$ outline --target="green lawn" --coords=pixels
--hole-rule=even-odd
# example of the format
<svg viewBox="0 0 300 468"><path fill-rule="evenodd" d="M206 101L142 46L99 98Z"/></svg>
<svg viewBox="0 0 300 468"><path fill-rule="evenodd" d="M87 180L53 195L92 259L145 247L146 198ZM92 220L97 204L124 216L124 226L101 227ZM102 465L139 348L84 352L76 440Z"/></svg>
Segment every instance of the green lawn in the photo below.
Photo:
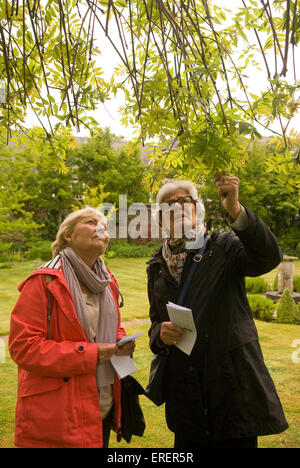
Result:
<svg viewBox="0 0 300 468"><path fill-rule="evenodd" d="M294 350L291 346L294 340L300 339L300 327L295 325L282 325L257 321L257 326L266 363L271 373L284 408L290 427L287 431L279 435L259 438L259 446L263 448L279 447L286 448L300 448L300 364L294 364L291 357ZM148 313L148 303L146 289L145 259L109 259L109 267L118 280L120 288L124 295L126 304L122 312L123 321L146 318ZM13 447L14 412L17 390L17 368L10 358L7 350L6 357L6 363L0 365L0 447ZM141 404L144 411L147 427L143 438L134 437L130 446L125 442L117 443L115 434L111 438L111 447L150 447L155 448L172 447L173 437L166 427L164 419L164 407L157 407L144 397L141 397ZM38 261L18 264L9 269L0 269L1 298L0 303L0 335L7 335L9 328L9 315L18 295L16 286L33 270L42 263ZM150 362L152 356L148 346L148 339L147 332L150 324L142 322L125 326L129 335L140 331L144 333L137 341L137 348L135 354L135 363L138 370L134 375L144 387L147 383ZM265 275L271 283L277 270ZM300 262L297 262L296 271L300 275Z"/></svg>
<svg viewBox="0 0 300 468"><path fill-rule="evenodd" d="M148 317L148 299L145 293L147 281L146 280L146 258L128 259L124 257L119 259L108 259L108 267L115 276L118 282L126 304L122 310L122 316L124 321L146 318ZM40 266L43 262L39 260L34 261L28 261L16 264L9 268L0 269L0 335L7 335L9 331L10 314L19 294L17 287L31 272Z"/></svg>
<svg viewBox="0 0 300 468"><path fill-rule="evenodd" d="M108 267L116 277L125 300L125 305L122 311L122 316L124 321L130 321L136 319L148 318L148 300L146 292L147 283L146 274L146 263L147 259L143 258L130 259L124 258L112 258L108 260ZM43 262L38 260L19 263L14 265L10 268L1 269L0 263L0 336L9 334L10 313L18 297L17 285L27 277L32 271L40 266ZM271 288L277 271L277 268L263 276L268 282ZM300 259L295 264L295 274L300 275Z"/></svg>

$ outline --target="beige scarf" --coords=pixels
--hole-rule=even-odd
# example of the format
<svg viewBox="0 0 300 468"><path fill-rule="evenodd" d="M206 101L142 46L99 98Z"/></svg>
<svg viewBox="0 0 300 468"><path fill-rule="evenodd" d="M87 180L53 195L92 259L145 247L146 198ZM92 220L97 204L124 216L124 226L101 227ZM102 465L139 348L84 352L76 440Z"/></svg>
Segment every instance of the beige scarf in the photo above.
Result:
<svg viewBox="0 0 300 468"><path fill-rule="evenodd" d="M72 248L68 247L60 252L63 267L64 275L73 299L78 318L85 332L89 342L94 343L116 343L116 339L118 326L118 315L116 305L109 286L111 279L103 260L100 256L91 270L84 261L75 252ZM99 305L99 319L95 336L91 336L86 305L85 301L81 292L79 281L85 285L91 292L98 295ZM97 367L96 373L98 390L102 387L114 383L115 371L110 361Z"/></svg>

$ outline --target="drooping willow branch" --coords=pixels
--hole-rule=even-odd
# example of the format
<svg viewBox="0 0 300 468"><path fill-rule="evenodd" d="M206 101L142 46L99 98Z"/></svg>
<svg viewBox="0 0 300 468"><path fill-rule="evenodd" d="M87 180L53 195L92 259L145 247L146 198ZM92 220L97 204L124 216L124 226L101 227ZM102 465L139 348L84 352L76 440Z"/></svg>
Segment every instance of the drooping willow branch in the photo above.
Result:
<svg viewBox="0 0 300 468"><path fill-rule="evenodd" d="M0 23L0 53L3 57L2 83L4 77L6 84L6 103L3 107L7 112L7 127L18 117L13 113L16 94L24 108L36 100L30 98L31 89L37 95L44 110L51 133L53 130L51 118L57 115L56 107L61 111L67 102L66 123L71 122L79 131L80 113L85 106L85 101L94 103L94 92L88 78L95 68L90 65L93 58L96 27L100 27L115 51L128 74L127 78L137 105L136 119L142 123L146 104L147 81L151 78L151 54L156 54L165 75L170 107L181 132L183 122L188 120L189 104L197 117L200 111L209 119L217 101L225 130L230 134L230 125L227 110L227 102L233 108L235 101L230 72L235 75L246 98L251 117L256 119L242 74L233 57L233 50L224 43L225 32L217 28L215 13L206 0L166 0L126 0L127 7L121 6L119 2L112 0L100 3L96 0L56 0L46 2L47 8L53 8L54 16L48 15L42 0L5 0L5 16ZM296 82L296 70L295 49L299 35L297 1L286 0L284 21L280 30L269 0L260 0L261 7L257 6L258 16L254 21L250 15L244 27L251 25L258 43L269 81L273 74L262 43L260 28L254 22L259 19L271 29L275 58L275 76L278 72L280 59L282 63L281 75L286 77L290 47L292 49L293 71ZM61 53L56 59L61 68L61 78L52 79L51 59L47 50L52 47L53 26L57 24L59 31L56 47ZM53 105L58 101L50 95L53 90L60 92L60 101L58 106ZM211 86L210 96L204 96L203 84ZM137 18L147 17L147 24L140 25ZM241 0L245 13L250 7L245 0ZM141 59L137 51L137 45L141 46L144 52ZM220 78L225 86L227 92L220 91ZM238 25L236 35L242 34L243 25ZM190 103L180 97L186 93ZM94 81L99 91L98 79L95 75ZM47 96L43 97L42 80ZM286 129L281 121L283 136ZM19 27L22 32L14 38ZM77 23L75 28L73 22L75 15ZM13 43L16 47L18 54L14 52ZM110 26L111 21L118 31ZM284 41L279 35L284 32ZM244 109L244 114L248 116L248 110ZM217 63L219 72L214 71ZM20 80L17 86L13 80ZM28 41L29 33L33 38ZM229 69L227 60L233 69Z"/></svg>

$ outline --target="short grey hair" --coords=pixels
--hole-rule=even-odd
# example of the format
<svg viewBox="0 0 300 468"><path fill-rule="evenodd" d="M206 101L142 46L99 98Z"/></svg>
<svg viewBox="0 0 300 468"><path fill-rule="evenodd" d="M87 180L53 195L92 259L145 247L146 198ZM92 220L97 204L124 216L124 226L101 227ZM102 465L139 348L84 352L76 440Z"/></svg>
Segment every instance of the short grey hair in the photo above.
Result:
<svg viewBox="0 0 300 468"><path fill-rule="evenodd" d="M167 197L176 191L176 190L181 189L187 192L195 201L199 200L198 192L196 188L192 182L185 180L170 180L164 184L160 189L157 195L157 197L156 202L159 204L163 202L166 198Z"/></svg>
<svg viewBox="0 0 300 468"><path fill-rule="evenodd" d="M156 208L153 212L152 218L157 225L161 224L160 223L160 205L162 205L165 199L179 189L185 190L187 194L192 197L195 202L197 211L197 224L204 226L205 210L204 204L202 200L199 196L198 191L194 184L190 181L184 180L168 180L160 189L157 195L156 202Z"/></svg>

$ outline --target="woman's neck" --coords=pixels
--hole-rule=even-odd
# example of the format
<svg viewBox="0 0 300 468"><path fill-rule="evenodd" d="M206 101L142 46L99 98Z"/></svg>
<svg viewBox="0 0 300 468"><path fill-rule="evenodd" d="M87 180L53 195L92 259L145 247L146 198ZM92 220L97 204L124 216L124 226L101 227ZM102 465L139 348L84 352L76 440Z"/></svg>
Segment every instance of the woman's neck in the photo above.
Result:
<svg viewBox="0 0 300 468"><path fill-rule="evenodd" d="M100 255L100 254L93 252L93 253L85 251L81 251L73 249L74 251L82 260L88 267L92 269Z"/></svg>

